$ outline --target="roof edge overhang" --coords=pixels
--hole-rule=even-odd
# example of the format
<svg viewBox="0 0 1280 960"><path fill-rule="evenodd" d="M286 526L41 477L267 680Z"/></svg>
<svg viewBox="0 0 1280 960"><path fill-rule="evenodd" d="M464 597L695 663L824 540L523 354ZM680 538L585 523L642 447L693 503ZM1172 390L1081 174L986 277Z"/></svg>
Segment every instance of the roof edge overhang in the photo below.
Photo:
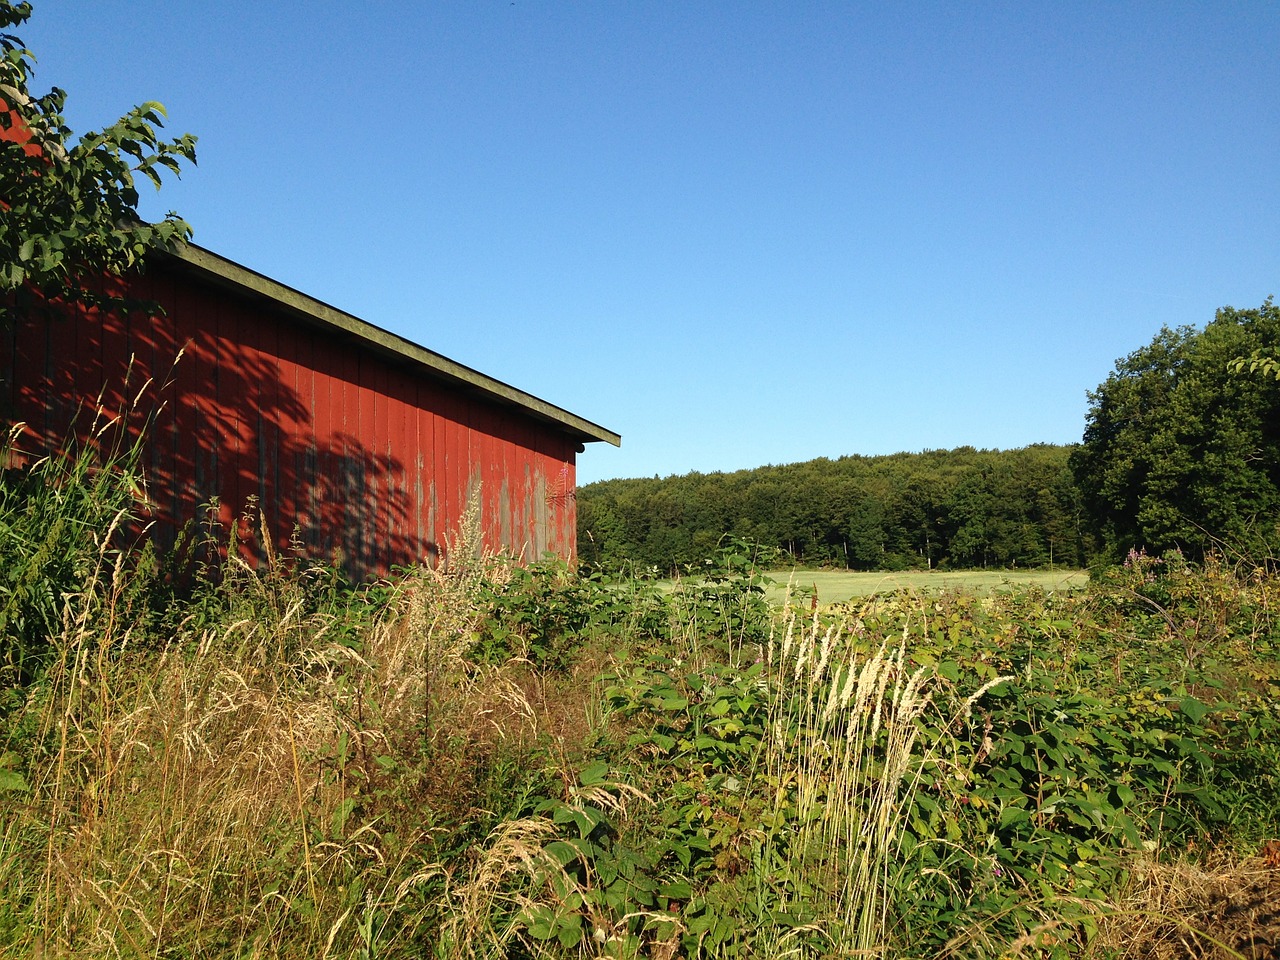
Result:
<svg viewBox="0 0 1280 960"><path fill-rule="evenodd" d="M266 300L279 310L306 324L333 334L394 362L499 405L517 408L530 417L551 425L582 443L601 441L620 447L621 435L498 380L494 379L406 339L194 244L184 243L160 255L163 262L183 271L195 274L216 286L244 296Z"/></svg>

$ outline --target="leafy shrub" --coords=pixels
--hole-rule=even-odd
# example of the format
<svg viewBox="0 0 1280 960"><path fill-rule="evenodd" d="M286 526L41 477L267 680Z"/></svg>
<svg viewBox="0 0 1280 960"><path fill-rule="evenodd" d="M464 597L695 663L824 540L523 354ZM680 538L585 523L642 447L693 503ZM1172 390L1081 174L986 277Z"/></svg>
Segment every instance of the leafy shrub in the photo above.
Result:
<svg viewBox="0 0 1280 960"><path fill-rule="evenodd" d="M24 469L6 469L0 479L0 689L26 685L42 672L70 618L88 616L102 598L105 585L124 563L132 575L131 590L137 593L149 563L149 554L126 546L136 536L145 501L140 462L141 440L127 446L113 441L115 422L98 427L90 443L76 444L39 459ZM20 461L14 447L23 427L19 424L0 448L0 463Z"/></svg>
<svg viewBox="0 0 1280 960"><path fill-rule="evenodd" d="M479 633L472 656L484 663L500 663L513 657L522 657L541 667L563 671L585 638L627 632L631 638L654 630L659 619L660 600L653 584L617 578L598 570L578 576L561 558L549 557L536 565L510 565L501 583L488 582L483 597L490 611Z"/></svg>
<svg viewBox="0 0 1280 960"><path fill-rule="evenodd" d="M359 590L293 560L226 568L158 616L119 601L122 579L114 578L99 607L114 614L49 640L69 656L48 659L25 700L0 721L0 952L108 956L124 953L478 957L1083 956L1138 864L1214 849L1246 854L1280 831L1280 673L1274 635L1279 593L1274 578L1220 564L1123 567L1081 596L1028 591L988 598L891 594L828 609L769 610L750 561L732 552L667 584L544 563L525 570L487 561L449 571L414 569ZM118 656L121 635L143 639Z"/></svg>

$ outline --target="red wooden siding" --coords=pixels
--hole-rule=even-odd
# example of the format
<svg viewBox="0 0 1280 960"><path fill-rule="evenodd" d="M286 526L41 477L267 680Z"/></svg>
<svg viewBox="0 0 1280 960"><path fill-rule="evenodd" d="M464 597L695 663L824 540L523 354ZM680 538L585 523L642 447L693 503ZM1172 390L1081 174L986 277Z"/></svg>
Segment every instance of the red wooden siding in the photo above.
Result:
<svg viewBox="0 0 1280 960"><path fill-rule="evenodd" d="M533 560L550 551L571 559L575 551L575 459L582 438L501 402L357 345L342 331L302 322L262 297L254 298L159 264L123 284L130 297L160 304L163 314L148 310L82 311L66 319L28 318L11 330L1 363L9 420L28 424L22 445L35 452L61 443L72 423L83 436L101 403L105 416L119 414L148 377L155 382L141 408L153 416L145 461L152 510L162 537L198 515L200 505L216 500L223 526L239 522L251 502L259 503L278 550L296 534L313 556L338 558L352 576L365 578L395 565L439 558L473 496L479 497L485 547Z"/></svg>

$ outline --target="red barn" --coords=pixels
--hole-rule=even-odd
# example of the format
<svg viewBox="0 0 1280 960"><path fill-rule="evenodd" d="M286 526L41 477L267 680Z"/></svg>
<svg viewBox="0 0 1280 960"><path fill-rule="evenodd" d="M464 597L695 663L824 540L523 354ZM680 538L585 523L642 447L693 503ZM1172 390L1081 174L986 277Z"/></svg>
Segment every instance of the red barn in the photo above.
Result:
<svg viewBox="0 0 1280 960"><path fill-rule="evenodd" d="M120 278L109 292L127 302L107 309L79 307L70 318L26 317L8 332L0 367L6 416L28 425L20 447L34 451L56 448L73 426L82 435L93 415L115 416L129 408L143 381L154 381L141 406L152 411L145 454L148 495L161 537L198 515L201 505L217 500L221 521L228 526L256 502L279 549L298 536L314 557L335 557L357 579L386 571L392 565L437 559L470 502L478 502L485 546L534 560L549 550L570 560L576 551L575 458L587 442L621 443L619 435L194 245L174 255L153 255L145 273Z"/></svg>

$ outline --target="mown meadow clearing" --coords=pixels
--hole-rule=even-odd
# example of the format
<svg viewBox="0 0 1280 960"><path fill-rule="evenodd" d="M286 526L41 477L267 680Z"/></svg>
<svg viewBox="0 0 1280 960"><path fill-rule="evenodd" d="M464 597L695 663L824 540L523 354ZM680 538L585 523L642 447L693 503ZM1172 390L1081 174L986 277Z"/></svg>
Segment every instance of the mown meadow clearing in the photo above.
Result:
<svg viewBox="0 0 1280 960"><path fill-rule="evenodd" d="M10 544L4 691L0 704L0 955L39 957L1026 957L1255 956L1275 942L1273 846L1280 833L1280 580L1259 570L1140 557L1076 591L895 591L821 606L771 604L748 556L728 548L675 585L546 563L527 568L475 556L460 533L451 570L417 569L357 590L325 568L267 554L256 570L234 561L176 591L153 555L111 545L112 515L88 517L104 497L77 502L80 520ZM23 564L22 551L69 558L63 567ZM62 497L66 484L33 487L34 496Z"/></svg>
<svg viewBox="0 0 1280 960"><path fill-rule="evenodd" d="M772 602L781 602L788 592L797 597L817 593L820 603L838 602L879 593L905 591L929 594L957 591L983 596L998 592L1013 592L1028 588L1059 592L1083 589L1088 583L1087 571L1066 569L925 571L867 572L840 570L779 569L768 571L768 577L774 582L767 585L766 594Z"/></svg>

